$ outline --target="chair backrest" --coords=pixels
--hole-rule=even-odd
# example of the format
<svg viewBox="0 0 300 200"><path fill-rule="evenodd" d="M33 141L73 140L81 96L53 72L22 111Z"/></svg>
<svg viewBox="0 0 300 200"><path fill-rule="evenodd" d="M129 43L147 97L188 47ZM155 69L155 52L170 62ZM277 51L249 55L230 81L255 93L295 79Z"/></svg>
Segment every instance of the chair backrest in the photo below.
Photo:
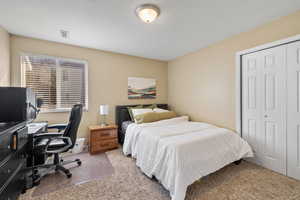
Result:
<svg viewBox="0 0 300 200"><path fill-rule="evenodd" d="M82 116L82 107L84 107L80 104L77 104L73 106L71 111L68 124L64 132L64 136L70 138L72 142L72 146L68 149L72 149L74 146L76 141L78 128L79 127Z"/></svg>

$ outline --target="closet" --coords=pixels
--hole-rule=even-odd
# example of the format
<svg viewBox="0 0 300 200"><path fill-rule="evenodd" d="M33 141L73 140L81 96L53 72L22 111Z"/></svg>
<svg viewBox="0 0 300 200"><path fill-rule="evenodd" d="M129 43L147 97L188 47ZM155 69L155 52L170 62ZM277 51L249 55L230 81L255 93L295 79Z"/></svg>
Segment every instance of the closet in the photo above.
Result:
<svg viewBox="0 0 300 200"><path fill-rule="evenodd" d="M300 41L294 42L242 55L241 60L242 65L241 69L242 125L242 136L250 144L254 151L255 155L252 161L267 168L288 176L300 179Z"/></svg>

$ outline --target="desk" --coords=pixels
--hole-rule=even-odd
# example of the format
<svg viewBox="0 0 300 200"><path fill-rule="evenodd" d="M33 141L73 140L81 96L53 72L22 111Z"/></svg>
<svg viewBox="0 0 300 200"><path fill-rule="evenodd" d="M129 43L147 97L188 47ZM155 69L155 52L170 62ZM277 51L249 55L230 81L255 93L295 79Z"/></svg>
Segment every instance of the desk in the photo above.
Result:
<svg viewBox="0 0 300 200"><path fill-rule="evenodd" d="M34 135L39 133L46 132L47 132L47 129L48 123L44 122L33 122L35 123L31 123L27 124L28 132L28 137L27 150L28 154L27 161L27 167L32 167L35 163L39 163L38 159L34 159L34 155L33 151L34 145Z"/></svg>
<svg viewBox="0 0 300 200"><path fill-rule="evenodd" d="M16 199L20 193L26 189L26 177L24 171L26 171L26 156L27 134L26 122L9 122L7 123L0 123L0 199L3 200L12 199Z"/></svg>

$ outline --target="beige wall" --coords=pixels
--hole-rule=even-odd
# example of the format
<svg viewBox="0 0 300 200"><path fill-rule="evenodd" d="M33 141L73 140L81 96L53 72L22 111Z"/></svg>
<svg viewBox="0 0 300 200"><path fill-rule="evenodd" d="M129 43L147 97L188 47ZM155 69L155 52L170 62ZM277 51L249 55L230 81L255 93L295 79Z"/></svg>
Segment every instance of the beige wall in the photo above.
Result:
<svg viewBox="0 0 300 200"><path fill-rule="evenodd" d="M248 32L243 33L227 39L195 52L168 62L170 63L118 54L73 46L16 36L11 36L11 82L13 86L20 86L20 69L19 56L21 52L34 53L70 58L87 60L89 64L89 111L84 113L84 115L79 132L80 137L85 137L87 133L87 126L91 124L95 124L99 123L98 109L99 104L109 104L111 108L108 120L114 122L114 106L120 104L165 103L169 103L174 110L181 114L189 114L193 120L200 121L204 121L235 130L235 53L239 51L277 40L289 37L300 33L300 11L264 25ZM131 76L157 78L158 95L156 100L127 100L127 78ZM47 120L51 123L55 123L66 121L68 117L68 113L51 113L49 114L40 114L39 120ZM7 38L8 33L0 29L0 45L3 45L3 38ZM5 45L5 49L9 48L9 42L5 39ZM3 75L1 67L1 77Z"/></svg>
<svg viewBox="0 0 300 200"><path fill-rule="evenodd" d="M0 86L9 86L10 84L10 37L8 32L0 26Z"/></svg>
<svg viewBox="0 0 300 200"><path fill-rule="evenodd" d="M189 114L193 120L208 122L231 129L235 129L235 53L239 51L277 40L300 34L300 11L290 15L269 23L250 31L235 36L202 49L196 52L176 59L168 63L168 97L169 103L177 112Z"/></svg>
<svg viewBox="0 0 300 200"><path fill-rule="evenodd" d="M20 66L19 57L21 52L30 53L34 53L55 56L70 58L87 60L89 67L89 77L88 82L89 86L89 108L88 112L84 112L83 119L79 131L79 137L86 137L88 132L88 125L98 124L100 120L98 113L100 103L101 104L110 104L110 114L108 118L109 121L114 122L114 105L134 104L157 103L167 103L167 63L153 60L118 54L90 49L33 39L24 37L12 36L11 39L11 60L12 64L11 79L14 86L20 86ZM127 78L132 76L137 77L144 77L155 78L157 82L157 98L154 100L128 100L127 95ZM59 123L67 120L69 113L51 113L47 114L40 114L38 120L47 120L51 123Z"/></svg>

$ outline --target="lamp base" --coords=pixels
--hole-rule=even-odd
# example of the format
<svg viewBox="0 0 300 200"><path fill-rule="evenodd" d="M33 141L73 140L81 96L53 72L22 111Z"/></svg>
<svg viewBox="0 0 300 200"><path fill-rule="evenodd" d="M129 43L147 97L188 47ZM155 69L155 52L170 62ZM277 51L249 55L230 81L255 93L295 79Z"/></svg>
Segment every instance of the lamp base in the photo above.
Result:
<svg viewBox="0 0 300 200"><path fill-rule="evenodd" d="M100 123L100 126L103 127L108 126L108 124L106 123Z"/></svg>
<svg viewBox="0 0 300 200"><path fill-rule="evenodd" d="M100 124L101 127L104 127L108 125L106 122L106 115L102 115L102 118Z"/></svg>

